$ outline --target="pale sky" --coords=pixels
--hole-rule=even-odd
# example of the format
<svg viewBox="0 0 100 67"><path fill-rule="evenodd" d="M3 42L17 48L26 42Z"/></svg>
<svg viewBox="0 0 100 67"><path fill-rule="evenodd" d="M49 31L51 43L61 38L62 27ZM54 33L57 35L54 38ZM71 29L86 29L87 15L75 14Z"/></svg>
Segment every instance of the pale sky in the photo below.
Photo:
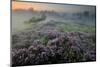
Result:
<svg viewBox="0 0 100 67"><path fill-rule="evenodd" d="M57 4L43 3L29 2L12 2L12 7L13 11L15 9L29 9L31 7L35 9L33 10L40 10L38 11L45 10L52 10L60 12L77 12L86 11L95 12L95 6L88 6L84 5L86 6L80 5L73 5L65 4L67 5L61 4Z"/></svg>

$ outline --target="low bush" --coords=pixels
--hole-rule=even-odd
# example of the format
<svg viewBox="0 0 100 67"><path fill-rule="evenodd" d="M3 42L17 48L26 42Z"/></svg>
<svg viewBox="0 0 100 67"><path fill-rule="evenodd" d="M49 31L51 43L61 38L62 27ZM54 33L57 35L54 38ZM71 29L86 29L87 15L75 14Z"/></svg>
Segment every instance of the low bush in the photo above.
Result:
<svg viewBox="0 0 100 67"><path fill-rule="evenodd" d="M65 63L78 62L91 61L95 61L96 59L96 52L95 41L94 39L95 35L93 34L88 33L74 32L67 33L61 32L40 32L36 35L39 36L41 36L38 38L35 39L31 35L31 38L27 41L31 40L31 42L29 42L29 46L25 47L21 47L20 45L16 45L20 47L21 48L14 48L16 47L12 48L12 53L11 51L12 57L12 66L18 66L27 65L31 65L48 64ZM42 37L44 38L40 39L39 40L40 37ZM17 42L12 43L14 44ZM24 41L23 39L22 41ZM20 37L19 38L20 40ZM26 38L27 40L27 37ZM16 41L16 38L15 39Z"/></svg>

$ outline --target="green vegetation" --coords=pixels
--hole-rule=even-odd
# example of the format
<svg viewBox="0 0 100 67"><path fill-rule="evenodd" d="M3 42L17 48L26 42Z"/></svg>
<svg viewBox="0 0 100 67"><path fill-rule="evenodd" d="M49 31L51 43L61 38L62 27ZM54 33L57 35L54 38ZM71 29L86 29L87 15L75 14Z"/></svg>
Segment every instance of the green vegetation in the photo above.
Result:
<svg viewBox="0 0 100 67"><path fill-rule="evenodd" d="M82 24L76 23L71 23L59 22L55 22L59 24L57 25L60 29L60 31L67 32L84 32L89 33L87 32L91 33L95 32L95 26Z"/></svg>
<svg viewBox="0 0 100 67"><path fill-rule="evenodd" d="M95 25L87 24L83 23L79 22L81 23L73 22L69 22L65 21L67 22L63 21L65 22L60 21L56 21L52 20L53 21L49 21L51 22L44 25L47 26L51 26L58 29L59 31L68 32L80 32L93 33L95 32Z"/></svg>
<svg viewBox="0 0 100 67"><path fill-rule="evenodd" d="M30 20L25 22L26 23L34 23L42 21L46 19L46 16L45 15L41 15L40 17L33 16Z"/></svg>
<svg viewBox="0 0 100 67"><path fill-rule="evenodd" d="M41 37L40 40L42 43L42 44L46 45L48 43L49 39L48 37L44 36L45 37Z"/></svg>

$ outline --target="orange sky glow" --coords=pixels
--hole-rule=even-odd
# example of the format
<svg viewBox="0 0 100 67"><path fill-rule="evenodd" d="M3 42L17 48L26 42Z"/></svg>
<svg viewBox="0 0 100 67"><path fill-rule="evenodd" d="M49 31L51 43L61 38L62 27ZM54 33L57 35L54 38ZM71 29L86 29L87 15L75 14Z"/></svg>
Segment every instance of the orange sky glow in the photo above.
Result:
<svg viewBox="0 0 100 67"><path fill-rule="evenodd" d="M13 10L18 9L26 9L30 8L30 5L24 4L17 2L12 2L12 8Z"/></svg>
<svg viewBox="0 0 100 67"><path fill-rule="evenodd" d="M40 10L41 8L37 5L28 3L16 2L13 1L12 4L12 10L21 9L28 10L26 9L33 8L35 10Z"/></svg>
<svg viewBox="0 0 100 67"><path fill-rule="evenodd" d="M53 11L51 10L57 11L55 10L56 9L51 7L55 7L53 5L41 3L33 3L29 2L31 3L25 2L20 2L12 1L12 9L13 11L19 9L27 10L31 8L33 8L33 9L38 11L45 10L50 10ZM62 9L58 8L56 8L57 9L60 11L62 11Z"/></svg>

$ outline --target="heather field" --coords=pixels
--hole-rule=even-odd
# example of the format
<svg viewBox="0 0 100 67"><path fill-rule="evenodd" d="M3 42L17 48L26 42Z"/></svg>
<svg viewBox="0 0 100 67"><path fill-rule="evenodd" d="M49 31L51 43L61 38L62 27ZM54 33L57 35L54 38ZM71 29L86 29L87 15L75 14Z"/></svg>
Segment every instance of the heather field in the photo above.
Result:
<svg viewBox="0 0 100 67"><path fill-rule="evenodd" d="M95 13L87 11L79 12L65 12L47 11L40 11L22 10L19 10L12 12L12 28L11 43L11 54L12 66L18 66L33 65L52 64L64 63L68 63L83 62L96 61L96 25L96 20Z"/></svg>

